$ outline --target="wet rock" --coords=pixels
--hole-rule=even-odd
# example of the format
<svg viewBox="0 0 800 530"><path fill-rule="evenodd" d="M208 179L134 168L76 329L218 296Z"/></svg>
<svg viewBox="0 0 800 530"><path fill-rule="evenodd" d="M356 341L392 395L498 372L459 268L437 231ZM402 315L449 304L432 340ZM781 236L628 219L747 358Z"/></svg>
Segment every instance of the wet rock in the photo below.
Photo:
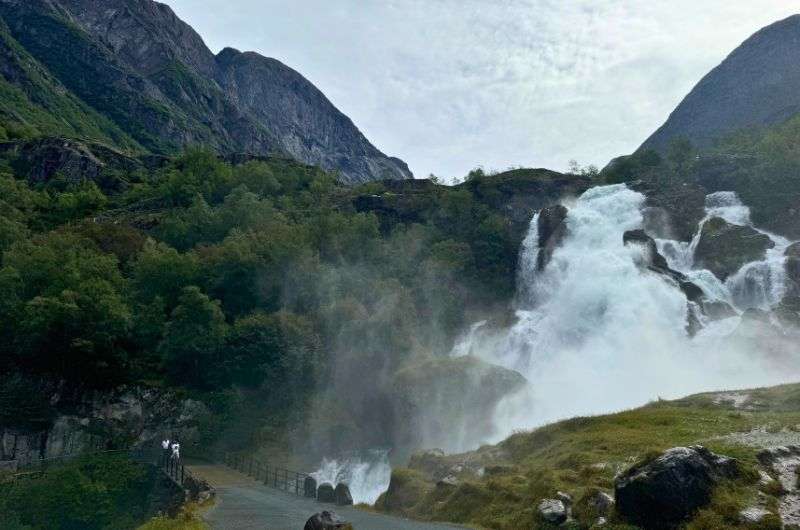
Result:
<svg viewBox="0 0 800 530"><path fill-rule="evenodd" d="M734 274L744 265L751 262L764 259L767 250L775 246L767 235L761 234L751 227L731 224L721 218L716 217L709 220L704 224L695 253L695 257L698 266L708 269L723 281L730 276Z"/></svg>
<svg viewBox="0 0 800 530"><path fill-rule="evenodd" d="M634 524L650 529L671 528L686 520L697 510L709 502L714 488L721 479L738 476L738 464L734 459L714 454L702 446L671 448L653 460L637 464L615 479L616 512Z"/></svg>
<svg viewBox="0 0 800 530"><path fill-rule="evenodd" d="M304 496L308 498L316 498L317 492L317 480L313 477L309 476L304 479Z"/></svg>
<svg viewBox="0 0 800 530"><path fill-rule="evenodd" d="M339 483L336 487L334 492L335 500L336 504L340 506L347 506L353 504L353 499L348 485L344 483Z"/></svg>
<svg viewBox="0 0 800 530"><path fill-rule="evenodd" d="M309 518L304 527L304 530L344 530L348 529L352 530L352 526L338 516L335 512L325 511L316 514Z"/></svg>
<svg viewBox="0 0 800 530"><path fill-rule="evenodd" d="M731 305L723 301L717 300L704 300L701 305L704 313L712 320L718 320L735 316L737 314Z"/></svg>
<svg viewBox="0 0 800 530"><path fill-rule="evenodd" d="M660 269L669 269L666 259L658 252L655 241L641 229L626 231L623 235L623 243L626 245L633 243L642 245L646 248L648 256L647 257L648 260L647 265Z"/></svg>
<svg viewBox="0 0 800 530"><path fill-rule="evenodd" d="M556 499L544 499L537 505L537 510L542 519L551 524L561 524L567 520L567 509L562 500Z"/></svg>
<svg viewBox="0 0 800 530"><path fill-rule="evenodd" d="M787 248L785 252L786 260L785 267L788 283L788 290L791 295L800 296L800 243L794 243Z"/></svg>
<svg viewBox="0 0 800 530"><path fill-rule="evenodd" d="M549 262L554 251L563 240L567 232L566 220L568 212L567 208L562 205L558 204L544 208L540 211L537 224L538 232L538 236L539 252L537 256L537 270L542 271Z"/></svg>
<svg viewBox="0 0 800 530"><path fill-rule="evenodd" d="M321 502L332 503L336 501L335 493L335 489L333 485L329 483L323 483L318 487L317 492L317 500Z"/></svg>

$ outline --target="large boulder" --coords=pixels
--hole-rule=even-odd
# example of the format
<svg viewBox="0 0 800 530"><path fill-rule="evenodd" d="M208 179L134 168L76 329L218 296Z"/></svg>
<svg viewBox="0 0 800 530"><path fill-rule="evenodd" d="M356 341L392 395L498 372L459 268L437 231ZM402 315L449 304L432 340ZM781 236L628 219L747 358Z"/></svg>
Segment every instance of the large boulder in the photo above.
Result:
<svg viewBox="0 0 800 530"><path fill-rule="evenodd" d="M345 506L353 504L353 499L348 485L344 483L339 483L336 487L334 492L335 500L336 504L340 506Z"/></svg>
<svg viewBox="0 0 800 530"><path fill-rule="evenodd" d="M676 527L709 502L714 488L721 479L735 477L738 473L738 464L734 459L715 454L701 446L671 448L656 458L635 465L615 479L615 496L617 513L630 522L647 529L659 529Z"/></svg>
<svg viewBox="0 0 800 530"><path fill-rule="evenodd" d="M335 512L325 511L315 514L310 518L309 518L304 527L304 530L352 530L352 526L348 523L340 518Z"/></svg>
<svg viewBox="0 0 800 530"><path fill-rule="evenodd" d="M304 496L308 498L316 498L317 492L317 482L315 478L310 476L307 476L304 481Z"/></svg>
<svg viewBox="0 0 800 530"><path fill-rule="evenodd" d="M329 483L323 483L318 487L317 492L317 499L319 502L330 503L335 503L335 490L333 485Z"/></svg>
<svg viewBox="0 0 800 530"><path fill-rule="evenodd" d="M537 224L539 252L537 256L537 270L542 271L549 262L554 251L563 240L566 235L567 231L566 219L568 214L567 208L562 205L558 204L544 208L540 211Z"/></svg>
<svg viewBox="0 0 800 530"><path fill-rule="evenodd" d="M734 225L717 216L708 220L703 226L698 244L695 251L695 259L698 265L709 270L723 281L730 276L734 274L745 264L764 259L768 249L774 247L772 240L766 235L758 232L751 227L747 226Z"/></svg>

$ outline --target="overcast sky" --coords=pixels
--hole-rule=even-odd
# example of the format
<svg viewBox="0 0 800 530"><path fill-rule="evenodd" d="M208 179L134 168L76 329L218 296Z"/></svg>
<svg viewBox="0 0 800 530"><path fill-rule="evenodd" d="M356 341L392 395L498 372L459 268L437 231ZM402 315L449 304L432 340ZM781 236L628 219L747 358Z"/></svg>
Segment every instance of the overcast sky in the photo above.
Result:
<svg viewBox="0 0 800 530"><path fill-rule="evenodd" d="M754 31L800 10L800 0L226 0L163 0L202 35L215 53L226 46L255 51L280 60L306 76L384 152L404 159L419 178L433 173L442 177L462 176L472 168L501 169L513 166L565 168L570 160L601 166L614 156L631 152L654 130L700 78Z"/></svg>

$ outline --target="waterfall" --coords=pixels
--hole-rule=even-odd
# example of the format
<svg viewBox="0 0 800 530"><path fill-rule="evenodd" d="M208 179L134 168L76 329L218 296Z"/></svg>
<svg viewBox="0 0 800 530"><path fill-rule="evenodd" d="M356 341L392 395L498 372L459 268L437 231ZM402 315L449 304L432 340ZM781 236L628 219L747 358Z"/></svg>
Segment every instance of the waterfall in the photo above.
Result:
<svg viewBox="0 0 800 530"><path fill-rule="evenodd" d="M382 493L388 489L391 473L391 468L388 458L388 452L384 450L369 451L364 455L348 457L341 459L324 459L318 470L310 475L316 479L318 484L329 483L335 487L338 483L345 483L349 487L354 503L374 504Z"/></svg>
<svg viewBox="0 0 800 530"><path fill-rule="evenodd" d="M495 412L495 432L474 443L498 441L514 431L577 415L604 413L637 406L660 397L673 398L700 391L770 385L795 380L800 373L800 362L773 353L770 344L757 344L736 338L739 316L711 323L692 338L686 332L688 306L685 296L673 282L640 267L644 246L623 244L623 232L642 227L644 196L621 185L594 187L568 206L567 235L543 271L535 270L538 245L536 219L532 222L521 253L519 277L517 323L501 332L473 328L453 354L469 353L491 363L521 372L530 383L523 391L502 401ZM788 241L770 234L777 246L763 262L749 264L723 284L707 271L694 271L693 252L700 234L691 242L658 241L671 266L689 275L710 297L728 301L739 308L772 306L779 294L783 266L780 257ZM719 193L708 196L706 217L721 216L736 224L750 224L749 212L732 193Z"/></svg>
<svg viewBox="0 0 800 530"><path fill-rule="evenodd" d="M701 287L709 298L726 302L740 312L750 308L769 310L782 300L786 285L784 264L785 260L784 252L791 242L785 238L757 228L751 222L749 208L743 204L734 192L724 191L707 195L705 202L705 216L700 222L697 230L690 243L661 239L655 239L659 250L667 260L670 267L685 274L696 284ZM767 250L764 260L752 262L745 265L736 273L723 282L707 270L696 268L694 253L699 241L705 222L714 217L719 217L731 224L751 227L758 232L768 236L774 244L773 248Z"/></svg>

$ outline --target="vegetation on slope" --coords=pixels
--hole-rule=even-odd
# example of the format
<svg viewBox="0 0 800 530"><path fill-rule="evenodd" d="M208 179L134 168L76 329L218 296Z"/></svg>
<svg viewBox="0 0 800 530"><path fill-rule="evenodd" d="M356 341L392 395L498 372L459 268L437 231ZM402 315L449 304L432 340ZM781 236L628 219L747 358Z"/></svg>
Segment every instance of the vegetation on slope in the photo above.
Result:
<svg viewBox="0 0 800 530"><path fill-rule="evenodd" d="M768 505L775 509L778 491L768 486L759 486L756 468L757 439L750 434L756 430L800 439L800 384L742 392L748 396L746 406L737 405L735 399L715 394L702 394L675 401L658 401L641 408L603 416L574 418L531 431L516 434L496 446L485 446L472 453L446 456L421 455L411 459L410 469L394 469L390 491L378 500L377 508L411 517L456 522L492 529L548 528L538 517L535 507L540 499L554 497L557 491L568 492L576 501L574 528L589 528L596 520L596 515L580 510L586 498L597 490L612 492L614 475L636 462L647 459L670 447L702 444L716 452L740 459L744 471L743 478L721 485L709 506L701 511L686 525L686 529L751 528L740 521L739 511L756 503L760 488L768 497ZM461 470L457 486L439 482L434 477L460 463ZM610 528L623 528L626 524L612 516ZM485 471L481 477L473 471L479 467ZM771 518L760 528L771 528Z"/></svg>
<svg viewBox="0 0 800 530"><path fill-rule="evenodd" d="M284 160L253 161L234 166L221 161L208 151L193 150L154 172L133 174L123 188L103 189L93 182L57 179L31 184L7 165L0 173L0 386L16 390L0 399L0 416L11 426L43 426L63 404L33 401L22 406L14 396L51 395L56 387L67 404L83 393L131 384L174 387L207 402L215 413L202 427L209 443L227 427L237 433L224 438L238 444L280 440L291 428L305 424L313 401L326 403L325 413L313 423L338 434L320 436L344 444L386 444L394 427L382 417L386 391L378 377L364 382L363 373L392 374L408 361L447 350L455 334L474 317L469 312L506 304L514 290L514 271L519 240L508 219L480 200L472 188L433 186L423 194L405 197L421 204L414 220L395 219L383 223L377 214L355 208L358 197L392 196L378 183L356 191L338 185L332 174ZM348 392L357 378L360 392Z"/></svg>

